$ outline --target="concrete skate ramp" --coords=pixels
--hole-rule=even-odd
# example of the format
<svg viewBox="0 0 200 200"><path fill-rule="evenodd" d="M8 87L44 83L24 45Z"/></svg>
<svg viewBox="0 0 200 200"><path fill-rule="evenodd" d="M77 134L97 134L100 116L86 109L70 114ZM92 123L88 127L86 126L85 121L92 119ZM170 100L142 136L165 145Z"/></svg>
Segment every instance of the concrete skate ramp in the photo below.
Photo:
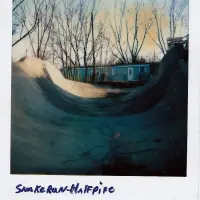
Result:
<svg viewBox="0 0 200 200"><path fill-rule="evenodd" d="M129 92L121 90L98 88L90 84L74 82L63 78L62 74L53 66L49 63L35 58L25 58L12 65L12 103L11 126L11 173L70 174L107 174L117 175L127 173L130 175L150 175L154 174L161 175L173 175L175 169L171 170L171 163L174 167L174 161L179 166L178 175L185 176L186 155L187 115L187 64L182 60L183 50L182 46L174 46L163 59L159 69L158 74L143 87L137 89L133 89ZM112 169L113 164L118 167L116 171ZM124 170L118 169L123 165Z"/></svg>

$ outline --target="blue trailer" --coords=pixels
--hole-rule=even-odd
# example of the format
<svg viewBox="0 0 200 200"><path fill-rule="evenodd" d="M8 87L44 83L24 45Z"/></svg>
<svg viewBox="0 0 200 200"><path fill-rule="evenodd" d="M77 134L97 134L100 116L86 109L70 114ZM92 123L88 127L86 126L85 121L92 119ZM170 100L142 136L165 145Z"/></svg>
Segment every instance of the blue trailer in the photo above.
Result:
<svg viewBox="0 0 200 200"><path fill-rule="evenodd" d="M97 77L97 81L101 81L102 79L102 75L104 75L106 81L124 81L128 82L139 81L145 81L149 79L150 73L150 65L148 64L134 64L132 65L123 65L107 67L96 67ZM79 67L81 68L77 68L77 75L79 76L79 80L84 81L85 79L85 72L86 68L84 67ZM93 68L92 67L88 67L87 70L88 77L91 77L93 72Z"/></svg>

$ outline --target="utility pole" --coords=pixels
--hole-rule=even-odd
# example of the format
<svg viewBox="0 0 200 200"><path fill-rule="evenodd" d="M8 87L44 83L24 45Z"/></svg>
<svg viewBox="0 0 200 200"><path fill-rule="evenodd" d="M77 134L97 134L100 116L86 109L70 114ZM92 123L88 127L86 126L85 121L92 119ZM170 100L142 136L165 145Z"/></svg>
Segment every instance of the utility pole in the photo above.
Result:
<svg viewBox="0 0 200 200"><path fill-rule="evenodd" d="M95 51L94 36L94 25L93 12L91 12L91 21L92 35L92 45L93 59L93 81L96 81L96 73L95 58Z"/></svg>

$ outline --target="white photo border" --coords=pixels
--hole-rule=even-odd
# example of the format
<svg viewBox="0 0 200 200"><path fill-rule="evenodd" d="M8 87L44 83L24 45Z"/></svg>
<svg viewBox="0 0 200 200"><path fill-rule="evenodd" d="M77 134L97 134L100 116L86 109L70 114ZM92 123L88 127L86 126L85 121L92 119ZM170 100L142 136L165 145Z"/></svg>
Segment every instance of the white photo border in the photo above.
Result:
<svg viewBox="0 0 200 200"><path fill-rule="evenodd" d="M0 0L0 40L1 76L0 83L0 111L1 133L0 147L1 147L0 155L1 159L0 182L0 190L2 199L35 199L39 200L48 199L86 199L90 198L101 199L131 199L142 200L146 199L161 200L195 200L200 199L198 189L200 190L199 182L200 160L200 139L199 135L200 121L200 68L199 64L200 60L200 28L198 19L200 19L200 2L195 0L189 0L189 9L190 13L189 17L189 42L190 46L189 57L189 80L188 103L188 152L187 173L187 177L178 178L162 177L144 177L90 176L65 176L17 175L10 175L10 140L11 92L11 65L12 15L12 0ZM51 195L43 194L35 194L29 193L16 195L16 185L21 184L28 186L41 185L47 185L62 186L78 182L81 184L89 184L94 185L99 184L99 181L106 185L111 185L115 187L115 192L112 194L91 196L87 195L55 194Z"/></svg>

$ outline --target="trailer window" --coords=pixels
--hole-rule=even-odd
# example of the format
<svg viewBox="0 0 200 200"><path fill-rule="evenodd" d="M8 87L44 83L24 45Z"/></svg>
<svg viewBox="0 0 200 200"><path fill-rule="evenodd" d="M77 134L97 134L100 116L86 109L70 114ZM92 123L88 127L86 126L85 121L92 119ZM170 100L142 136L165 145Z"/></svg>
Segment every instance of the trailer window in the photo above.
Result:
<svg viewBox="0 0 200 200"><path fill-rule="evenodd" d="M140 70L140 72L145 72L145 71L144 67L141 67Z"/></svg>

